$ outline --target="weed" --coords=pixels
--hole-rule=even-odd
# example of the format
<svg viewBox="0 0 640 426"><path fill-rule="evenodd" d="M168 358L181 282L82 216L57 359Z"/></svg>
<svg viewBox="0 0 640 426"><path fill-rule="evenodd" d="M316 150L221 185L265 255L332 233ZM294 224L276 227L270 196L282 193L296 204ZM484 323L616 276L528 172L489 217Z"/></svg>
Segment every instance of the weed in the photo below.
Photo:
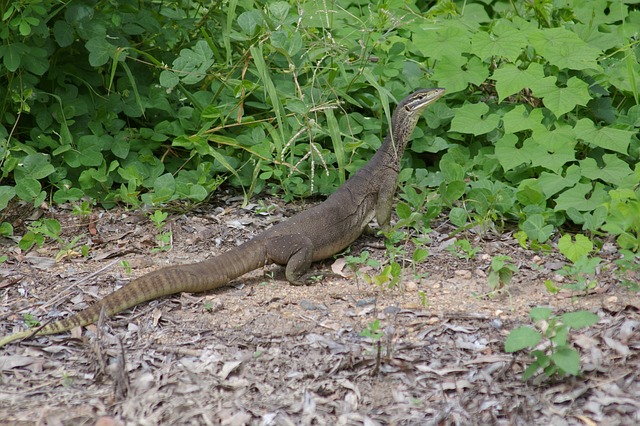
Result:
<svg viewBox="0 0 640 426"><path fill-rule="evenodd" d="M546 339L541 349L535 349L530 352L535 361L524 370L522 379L527 380L532 377L541 369L548 378L555 375L562 376L566 374L577 376L580 372L580 354L569 343L568 338L571 329L578 329L593 325L598 321L598 316L588 311L579 311L556 316L552 315L551 309L538 307L530 310L530 316L535 323L537 330L527 326L523 326L511 331L506 340L505 347L505 352L516 352L528 348L532 349L538 346L542 339Z"/></svg>
<svg viewBox="0 0 640 426"><path fill-rule="evenodd" d="M447 251L453 254L459 258L469 260L474 259L477 254L481 249L477 247L472 247L470 242L466 239L460 239L462 240L457 240L451 245L447 246Z"/></svg>
<svg viewBox="0 0 640 426"><path fill-rule="evenodd" d="M149 215L150 220L151 220L156 228L157 233L156 238L158 246L152 249L151 252L167 251L171 249L172 243L172 232L169 230L165 231L164 229L166 225L166 220L169 214L160 210L156 210L154 213Z"/></svg>

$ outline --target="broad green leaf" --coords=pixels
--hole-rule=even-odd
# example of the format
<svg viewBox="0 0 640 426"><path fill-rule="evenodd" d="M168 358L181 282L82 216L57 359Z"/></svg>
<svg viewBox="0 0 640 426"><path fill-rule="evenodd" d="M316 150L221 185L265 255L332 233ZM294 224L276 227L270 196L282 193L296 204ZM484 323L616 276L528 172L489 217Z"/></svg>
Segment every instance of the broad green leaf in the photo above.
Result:
<svg viewBox="0 0 640 426"><path fill-rule="evenodd" d="M60 20L56 20L53 26L53 34L56 41L60 47L66 47L71 45L74 41L74 30L68 22L62 19L58 19Z"/></svg>
<svg viewBox="0 0 640 426"><path fill-rule="evenodd" d="M15 191L19 198L25 201L30 202L35 204L35 200L41 197L41 192L42 187L39 181L31 177L25 177L20 179L16 182Z"/></svg>
<svg viewBox="0 0 640 426"><path fill-rule="evenodd" d="M440 59L447 55L451 56L451 52L469 52L471 35L469 29L462 23L456 20L445 20L438 23L434 23L426 19L410 26L412 30L412 40L414 44L422 53L426 57L436 59Z"/></svg>
<svg viewBox="0 0 640 426"><path fill-rule="evenodd" d="M539 332L527 326L523 326L511 331L507 337L505 343L505 352L515 352L530 347L536 346L541 341L541 336Z"/></svg>
<svg viewBox="0 0 640 426"><path fill-rule="evenodd" d="M555 352L551 354L551 359L555 364L559 368L565 372L574 376L579 374L580 370L580 357L577 351L569 347L561 347Z"/></svg>
<svg viewBox="0 0 640 426"><path fill-rule="evenodd" d="M584 328L596 324L599 320L599 316L591 312L582 310L583 311L579 311L566 313L561 316L562 322L566 325L574 329Z"/></svg>
<svg viewBox="0 0 640 426"><path fill-rule="evenodd" d="M417 138L412 141L410 150L417 153L429 152L434 153L446 150L449 146L446 140L440 137L426 137Z"/></svg>
<svg viewBox="0 0 640 426"><path fill-rule="evenodd" d="M581 234L575 234L575 242L569 234L566 234L558 240L558 248L561 253L571 261L575 263L582 257L590 253L593 249L593 244L589 238Z"/></svg>
<svg viewBox="0 0 640 426"><path fill-rule="evenodd" d="M546 320L550 318L552 313L552 309L545 307L535 307L530 310L529 315L532 319L533 321L537 322L542 320Z"/></svg>
<svg viewBox="0 0 640 426"><path fill-rule="evenodd" d="M26 175L39 180L44 178L55 172L54 166L50 163L48 156L39 153L37 154L30 154L23 159L21 165L22 167L16 171L20 170L20 175Z"/></svg>
<svg viewBox="0 0 640 426"><path fill-rule="evenodd" d="M460 55L448 54L439 60L434 68L433 79L438 82L441 87L446 87L448 93L453 93L465 90L468 86L468 82L461 78L462 68L467 62L467 58Z"/></svg>
<svg viewBox="0 0 640 426"><path fill-rule="evenodd" d="M591 213L584 213L583 217L584 219L583 230L595 232L604 224L608 217L608 211L607 206L604 205L597 208Z"/></svg>
<svg viewBox="0 0 640 426"><path fill-rule="evenodd" d="M461 181L465 178L465 174L463 167L455 162L443 160L440 165L442 174L446 182Z"/></svg>
<svg viewBox="0 0 640 426"><path fill-rule="evenodd" d="M540 185L538 184L537 180L531 179L529 180L522 181L516 193L516 197L519 202L524 206L543 206L546 204L547 198L543 192Z"/></svg>
<svg viewBox="0 0 640 426"><path fill-rule="evenodd" d="M450 182L444 182L440 185L439 190L440 194L446 202L451 203L461 198L465 194L466 185L464 181L452 181Z"/></svg>
<svg viewBox="0 0 640 426"><path fill-rule="evenodd" d="M539 144L532 137L524 141L522 150L526 150L529 154L533 166L538 166L557 173L569 162L575 160L575 152L570 145L559 146L555 152L551 152L547 149Z"/></svg>
<svg viewBox="0 0 640 426"><path fill-rule="evenodd" d="M85 44L86 49L89 51L89 62L91 66L96 67L104 65L112 58L113 58L116 52L116 46L108 42L105 38L99 36L88 40Z"/></svg>
<svg viewBox="0 0 640 426"><path fill-rule="evenodd" d="M578 183L572 188L568 189L560 194L556 199L555 211L566 211L568 208L573 207L579 211L593 211L608 200L608 196L606 191L601 183L596 183L595 186L590 183Z"/></svg>
<svg viewBox="0 0 640 426"><path fill-rule="evenodd" d="M257 31L263 24L263 19L262 15L260 11L255 9L244 12L238 16L237 22L240 27L246 36L250 37L255 36Z"/></svg>
<svg viewBox="0 0 640 426"><path fill-rule="evenodd" d="M291 6L288 2L281 1L277 1L269 4L268 9L272 16L279 21L284 21L287 17L289 13Z"/></svg>
<svg viewBox="0 0 640 426"><path fill-rule="evenodd" d="M490 107L483 103L472 104L467 102L460 108L454 109L455 115L451 123L451 131L476 135L476 136L487 133L497 128L500 120L499 116L493 113L487 114Z"/></svg>
<svg viewBox="0 0 640 426"><path fill-rule="evenodd" d="M537 180L546 197L549 198L566 188L572 187L579 182L582 176L580 169L577 165L571 165L566 169L565 176L553 173L542 172Z"/></svg>
<svg viewBox="0 0 640 426"><path fill-rule="evenodd" d="M483 31L477 31L473 36L471 40L471 51L481 59L486 60L492 57L501 57L513 62L517 59L523 49L527 44L527 39L524 32L514 27L512 23L505 19L499 19L493 25L491 33Z"/></svg>
<svg viewBox="0 0 640 426"><path fill-rule="evenodd" d="M11 199L16 195L16 191L14 187L13 186L9 186L3 185L5 186L0 186L0 211L4 210L8 204Z"/></svg>
<svg viewBox="0 0 640 426"><path fill-rule="evenodd" d="M492 79L496 81L496 87L499 97L500 102L507 97L516 94L525 88L540 87L546 87L544 83L544 71L542 65L537 63L531 63L526 69L522 70L513 64L505 63L493 72Z"/></svg>
<svg viewBox="0 0 640 426"><path fill-rule="evenodd" d="M449 218L454 226L463 227L467 222L468 218L468 214L466 210L462 208L458 207L453 207L450 211Z"/></svg>
<svg viewBox="0 0 640 426"><path fill-rule="evenodd" d="M632 136L635 132L624 130L608 127L596 128L592 121L586 117L578 121L574 128L576 136L592 146L599 147L627 155Z"/></svg>
<svg viewBox="0 0 640 426"><path fill-rule="evenodd" d="M567 87L563 88L554 87L534 90L534 95L543 98L545 106L558 117L574 109L578 105L585 106L591 99L588 90L589 85L576 77L571 77L567 83Z"/></svg>
<svg viewBox="0 0 640 426"><path fill-rule="evenodd" d="M537 52L552 64L562 69L581 70L590 69L600 71L601 67L599 66L598 61L601 51L587 44L574 33L564 28L544 28L529 34L529 40L531 44Z"/></svg>
<svg viewBox="0 0 640 426"><path fill-rule="evenodd" d="M496 142L495 151L495 155L498 160L505 171L511 170L523 164L527 165L530 164L535 152L524 148L517 148L518 138L512 134L506 134Z"/></svg>
<svg viewBox="0 0 640 426"><path fill-rule="evenodd" d="M527 220L523 223L522 228L531 239L537 241L541 243L547 241L552 234L554 229L552 225L545 225L545 220L543 216L539 214L534 214L527 218Z"/></svg>
<svg viewBox="0 0 640 426"><path fill-rule="evenodd" d="M604 167L599 167L595 159L591 158L586 158L580 162L580 168L583 175L591 180L595 180L599 179L607 183L610 183L619 186L625 179L633 174L633 173L628 163L620 159L614 154L604 154L602 160L604 164Z"/></svg>
<svg viewBox="0 0 640 426"><path fill-rule="evenodd" d="M529 110L523 105L521 104L516 106L511 110L504 114L503 119L503 126L506 134L510 134L525 131L533 131L533 132L545 130L546 128L542 123L544 118L541 107Z"/></svg>

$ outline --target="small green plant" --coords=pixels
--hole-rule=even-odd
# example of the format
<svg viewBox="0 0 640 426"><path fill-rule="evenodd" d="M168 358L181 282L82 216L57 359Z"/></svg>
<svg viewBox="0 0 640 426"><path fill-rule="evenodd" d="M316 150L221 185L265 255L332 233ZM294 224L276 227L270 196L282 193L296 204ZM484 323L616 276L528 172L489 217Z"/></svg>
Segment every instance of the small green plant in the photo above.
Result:
<svg viewBox="0 0 640 426"><path fill-rule="evenodd" d="M640 276L640 260L636 254L629 250L621 250L622 257L614 262L618 267L617 274L620 278L622 285L636 292L640 291L640 284L637 279L631 278Z"/></svg>
<svg viewBox="0 0 640 426"><path fill-rule="evenodd" d="M85 217L90 216L92 212L91 207L91 206L88 201L82 201L82 203L78 204L74 204L72 211L72 214L78 216Z"/></svg>
<svg viewBox="0 0 640 426"><path fill-rule="evenodd" d="M602 259L598 257L589 257L585 255L578 259L575 263L566 265L557 272L559 275L571 278L573 282L564 285L563 288L574 291L586 291L595 288L597 284L595 277L596 270L600 266Z"/></svg>
<svg viewBox="0 0 640 426"><path fill-rule="evenodd" d="M32 328L39 327L40 325L40 321L35 317L31 314L27 313L23 314L23 319L28 328Z"/></svg>
<svg viewBox="0 0 640 426"><path fill-rule="evenodd" d="M370 323L368 325L365 329L360 332L360 336L372 339L373 342L378 342L382 338L384 334L382 330L381 331L381 326L380 321L376 319Z"/></svg>
<svg viewBox="0 0 640 426"><path fill-rule="evenodd" d="M41 248L47 237L56 241L61 242L60 234L61 230L60 223L54 219L40 219L42 220L35 221L27 227L28 231L21 239L18 244L19 248L24 251L28 251L35 245Z"/></svg>
<svg viewBox="0 0 640 426"><path fill-rule="evenodd" d="M419 290L418 293L420 300L421 305L425 308L427 308L430 304L428 298L426 294L423 290Z"/></svg>
<svg viewBox="0 0 640 426"><path fill-rule="evenodd" d="M58 252L55 257L55 261L58 262L64 258L77 257L79 253L74 249L79 240L85 236L83 235L78 235L69 242L65 243L61 240L58 242L62 244L62 248ZM87 257L89 249L87 245L83 245L81 249L81 255Z"/></svg>
<svg viewBox="0 0 640 426"><path fill-rule="evenodd" d="M120 262L120 266L124 269L127 274L130 274L132 270L131 266L129 262L125 260L124 260Z"/></svg>
<svg viewBox="0 0 640 426"><path fill-rule="evenodd" d="M157 232L156 239L158 243L158 247L153 248L151 252L167 251L171 248L172 242L172 233L170 230L166 231L163 229L166 225L166 220L169 214L160 210L156 210L153 214L149 215L150 220L152 221L156 228Z"/></svg>
<svg viewBox="0 0 640 426"><path fill-rule="evenodd" d="M492 292L496 292L505 288L508 287L514 273L518 271L518 267L512 263L513 259L509 256L503 255L498 255L493 258L489 269L488 282L490 288Z"/></svg>
<svg viewBox="0 0 640 426"><path fill-rule="evenodd" d="M581 311L566 313L560 316L552 315L552 310L548 308L536 307L531 310L529 315L535 323L538 330L527 326L523 326L511 331L505 342L505 352L516 352L524 349L537 347L543 338L547 340L541 349L532 350L531 354L535 361L524 370L522 378L524 382L534 376L539 370L543 370L547 378L555 375L562 376L566 374L577 376L580 372L580 356L577 350L572 347L568 341L570 329L577 329L587 327L597 323L599 316L587 311Z"/></svg>
<svg viewBox="0 0 640 426"><path fill-rule="evenodd" d="M355 274L357 285L359 277L364 276L365 281L370 282L371 278L366 274L364 274L360 271L363 265L376 269L380 267L380 262L376 259L370 257L370 251L364 250L357 256L349 255L345 257L346 266Z"/></svg>
<svg viewBox="0 0 640 426"><path fill-rule="evenodd" d="M265 201L261 199L261 200L258 201L258 207L256 207L255 212L256 214L263 215L267 215L274 211L276 209L276 205L272 204L266 205Z"/></svg>
<svg viewBox="0 0 640 426"><path fill-rule="evenodd" d="M474 259L477 254L481 249L477 247L472 247L470 242L466 239L462 239L460 240L456 240L453 245L449 245L446 250L453 254L459 258L469 260Z"/></svg>

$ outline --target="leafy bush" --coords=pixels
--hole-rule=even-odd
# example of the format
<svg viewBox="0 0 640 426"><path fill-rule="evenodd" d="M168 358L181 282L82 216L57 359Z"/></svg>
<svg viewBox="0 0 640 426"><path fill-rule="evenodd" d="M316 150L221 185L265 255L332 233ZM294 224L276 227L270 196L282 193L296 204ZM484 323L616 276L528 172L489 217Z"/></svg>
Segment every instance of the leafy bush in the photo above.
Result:
<svg viewBox="0 0 640 426"><path fill-rule="evenodd" d="M0 63L0 210L14 197L36 204L48 199L59 204L87 197L103 204L159 204L178 199L202 201L225 180L250 194L263 191L283 192L286 198L333 191L378 148L389 121L392 103L418 87L440 86L447 89L447 98L428 110L413 137L401 176L402 197L412 205L421 197L426 221L446 210L452 222L461 227L470 221L491 230L507 220L519 223L521 243L542 248L556 230L569 222L591 237L606 233L614 235L621 248L635 252L640 248L640 168L639 42L640 12L636 1L605 2L584 0L521 2L439 2L430 10L414 1L394 0L372 4L358 0L300 3L255 1L199 3L157 2L132 3L83 0L61 4L50 0L1 2Z"/></svg>

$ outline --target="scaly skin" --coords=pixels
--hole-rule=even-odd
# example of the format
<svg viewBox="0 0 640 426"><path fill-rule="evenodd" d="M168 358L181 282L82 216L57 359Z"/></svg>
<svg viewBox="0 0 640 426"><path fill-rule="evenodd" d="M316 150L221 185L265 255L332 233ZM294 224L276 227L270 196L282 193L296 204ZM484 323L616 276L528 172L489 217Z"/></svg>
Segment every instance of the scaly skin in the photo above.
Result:
<svg viewBox="0 0 640 426"><path fill-rule="evenodd" d="M296 285L313 262L327 258L344 249L359 237L369 222L375 217L380 226L387 227L390 219L393 197L396 188L401 159L407 142L423 110L444 94L444 89L428 89L415 92L400 102L392 117L392 128L375 155L339 189L322 203L270 228L251 240L212 259L198 263L166 267L136 279L77 314L47 325L39 329L22 331L0 339L0 347L17 340L34 336L57 334L96 322L104 308L106 316L110 316L144 302L180 292L204 292L224 286L237 277L270 263L286 266L285 272L288 281Z"/></svg>

